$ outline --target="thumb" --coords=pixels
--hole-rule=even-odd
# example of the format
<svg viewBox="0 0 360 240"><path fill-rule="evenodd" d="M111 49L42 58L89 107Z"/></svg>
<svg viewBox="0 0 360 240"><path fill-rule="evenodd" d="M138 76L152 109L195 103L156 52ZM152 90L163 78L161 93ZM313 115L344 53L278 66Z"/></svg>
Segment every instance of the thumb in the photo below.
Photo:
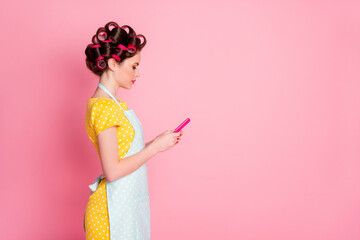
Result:
<svg viewBox="0 0 360 240"><path fill-rule="evenodd" d="M169 129L165 132L170 133L174 132L172 131L174 130Z"/></svg>

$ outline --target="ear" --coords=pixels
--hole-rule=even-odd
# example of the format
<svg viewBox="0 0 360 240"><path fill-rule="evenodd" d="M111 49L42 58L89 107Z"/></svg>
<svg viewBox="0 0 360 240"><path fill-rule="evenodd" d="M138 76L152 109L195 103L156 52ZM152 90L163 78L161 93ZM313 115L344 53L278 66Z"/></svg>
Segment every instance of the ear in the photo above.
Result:
<svg viewBox="0 0 360 240"><path fill-rule="evenodd" d="M115 59L113 58L109 58L107 63L110 70L111 69L112 71L116 71L115 70L117 66L117 63Z"/></svg>

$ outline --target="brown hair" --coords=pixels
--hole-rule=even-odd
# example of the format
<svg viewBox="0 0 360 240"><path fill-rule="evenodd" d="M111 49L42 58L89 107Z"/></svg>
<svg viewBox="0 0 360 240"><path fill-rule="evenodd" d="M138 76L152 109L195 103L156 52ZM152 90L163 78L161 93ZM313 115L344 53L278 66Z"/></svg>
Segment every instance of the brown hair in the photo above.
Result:
<svg viewBox="0 0 360 240"><path fill-rule="evenodd" d="M92 38L92 43L87 46L85 50L86 60L86 64L88 68L95 74L99 76L108 69L107 62L109 58L114 58L116 62L120 62L129 57L132 57L146 45L146 38L140 34L136 35L136 33L129 25L124 25L121 27L115 22L109 22L104 27L100 27ZM140 38L143 38L143 41L141 42ZM120 48L122 44L124 47ZM125 30L127 28L128 32ZM115 57L113 55L114 53Z"/></svg>

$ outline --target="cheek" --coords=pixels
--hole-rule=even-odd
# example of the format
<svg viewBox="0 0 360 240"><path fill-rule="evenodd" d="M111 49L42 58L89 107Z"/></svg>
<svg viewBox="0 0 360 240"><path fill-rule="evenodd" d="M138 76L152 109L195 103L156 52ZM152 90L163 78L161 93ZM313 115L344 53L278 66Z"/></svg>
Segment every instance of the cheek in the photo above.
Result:
<svg viewBox="0 0 360 240"><path fill-rule="evenodd" d="M132 68L131 68L127 70L126 73L129 77L130 76L134 75L134 72Z"/></svg>

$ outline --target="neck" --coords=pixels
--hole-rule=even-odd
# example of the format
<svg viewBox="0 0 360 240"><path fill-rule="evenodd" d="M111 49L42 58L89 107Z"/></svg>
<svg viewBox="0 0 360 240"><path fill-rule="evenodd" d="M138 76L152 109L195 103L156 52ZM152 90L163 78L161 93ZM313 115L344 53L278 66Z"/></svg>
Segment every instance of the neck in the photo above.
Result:
<svg viewBox="0 0 360 240"><path fill-rule="evenodd" d="M101 77L99 83L103 85L106 89L108 89L113 96L116 97L116 93L117 93L119 87L118 85L113 82L115 81L111 81L111 79L105 77ZM98 87L98 90L102 92L104 95L108 95L108 94Z"/></svg>

